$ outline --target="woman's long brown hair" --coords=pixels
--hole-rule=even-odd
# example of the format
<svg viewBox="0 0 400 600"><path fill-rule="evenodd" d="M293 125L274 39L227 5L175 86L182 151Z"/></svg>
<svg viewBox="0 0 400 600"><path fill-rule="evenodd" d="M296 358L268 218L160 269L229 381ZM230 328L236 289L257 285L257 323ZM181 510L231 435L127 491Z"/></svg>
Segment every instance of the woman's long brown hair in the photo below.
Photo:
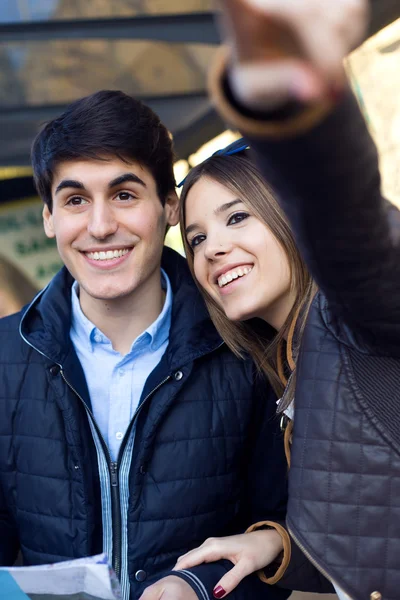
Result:
<svg viewBox="0 0 400 600"><path fill-rule="evenodd" d="M295 302L282 328L278 332L266 326L259 319L239 322L229 320L222 309L212 297L198 284L207 306L213 322L224 341L237 356L242 357L249 355L253 358L259 369L265 373L278 396L282 395L286 384L278 370L278 353L286 340L292 323L296 318L296 346L293 350L294 362L297 355L298 343L302 335L309 307L316 291L316 287L297 248L295 241L287 220L277 201L273 191L266 183L256 166L248 157L242 154L229 156L219 155L213 156L191 170L186 179L182 190L180 208L180 219L183 242L190 270L195 280L193 251L188 243L185 235L186 217L186 199L191 188L199 179L205 177L222 185L240 198L254 216L267 226L283 249L288 259L290 267L291 285L295 293ZM278 408L283 411L294 397L295 376L293 372L285 398L285 403ZM287 362L285 367L290 370Z"/></svg>

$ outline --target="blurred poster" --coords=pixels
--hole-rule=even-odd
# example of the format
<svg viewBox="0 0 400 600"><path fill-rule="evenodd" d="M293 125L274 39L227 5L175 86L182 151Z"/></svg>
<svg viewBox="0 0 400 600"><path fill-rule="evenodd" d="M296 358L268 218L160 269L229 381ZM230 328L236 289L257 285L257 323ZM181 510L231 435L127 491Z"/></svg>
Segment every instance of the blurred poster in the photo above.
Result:
<svg viewBox="0 0 400 600"><path fill-rule="evenodd" d="M400 99L400 18L393 23L368 40L364 44L351 54L346 63L348 73L361 106L364 112L371 131L379 150L384 193L391 201L400 206Z"/></svg>
<svg viewBox="0 0 400 600"><path fill-rule="evenodd" d="M44 233L42 215L43 203L37 198L29 198L16 201L0 203L0 238L1 242L0 253L14 263L40 288L44 287L52 277L63 265L57 251L55 240L48 239Z"/></svg>

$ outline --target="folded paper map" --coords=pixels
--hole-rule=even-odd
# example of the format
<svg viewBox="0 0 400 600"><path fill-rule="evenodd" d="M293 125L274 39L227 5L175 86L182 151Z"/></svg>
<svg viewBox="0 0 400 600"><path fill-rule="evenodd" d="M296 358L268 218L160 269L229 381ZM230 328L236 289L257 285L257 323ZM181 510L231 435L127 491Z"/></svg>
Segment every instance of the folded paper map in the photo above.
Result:
<svg viewBox="0 0 400 600"><path fill-rule="evenodd" d="M0 568L0 600L120 600L121 596L119 583L109 564L105 553L101 555L64 562L47 565L24 567L14 567Z"/></svg>

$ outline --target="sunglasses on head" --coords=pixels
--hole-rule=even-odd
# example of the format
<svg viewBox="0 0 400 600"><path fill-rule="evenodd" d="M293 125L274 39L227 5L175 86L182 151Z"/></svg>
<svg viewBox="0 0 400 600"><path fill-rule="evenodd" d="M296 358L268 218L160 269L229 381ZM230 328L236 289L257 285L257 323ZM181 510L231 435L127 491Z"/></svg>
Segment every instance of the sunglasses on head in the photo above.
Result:
<svg viewBox="0 0 400 600"><path fill-rule="evenodd" d="M251 147L245 142L244 138L240 138L222 149L220 149L213 153L212 156L229 156L237 154L249 149ZM176 186L179 188L183 186L186 180L187 176Z"/></svg>

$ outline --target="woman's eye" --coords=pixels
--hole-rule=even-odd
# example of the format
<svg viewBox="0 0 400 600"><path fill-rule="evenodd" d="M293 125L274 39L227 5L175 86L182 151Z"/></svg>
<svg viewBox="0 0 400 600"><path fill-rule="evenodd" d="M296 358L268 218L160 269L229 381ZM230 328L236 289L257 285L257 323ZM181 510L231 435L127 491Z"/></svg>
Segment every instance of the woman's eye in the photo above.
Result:
<svg viewBox="0 0 400 600"><path fill-rule="evenodd" d="M194 248L200 244L204 240L206 236L202 234L200 234L188 241L188 242L191 248Z"/></svg>
<svg viewBox="0 0 400 600"><path fill-rule="evenodd" d="M238 212L236 213L230 217L227 224L229 225L233 225L239 223L249 217L249 214L244 212Z"/></svg>
<svg viewBox="0 0 400 600"><path fill-rule="evenodd" d="M76 196L78 197L74 197L70 198L67 202L67 205L76 206L80 206L86 203L88 203L88 201L81 197L80 197Z"/></svg>
<svg viewBox="0 0 400 600"><path fill-rule="evenodd" d="M131 193L127 192L121 192L117 194L117 199L121 201L128 201L134 198L134 197Z"/></svg>

